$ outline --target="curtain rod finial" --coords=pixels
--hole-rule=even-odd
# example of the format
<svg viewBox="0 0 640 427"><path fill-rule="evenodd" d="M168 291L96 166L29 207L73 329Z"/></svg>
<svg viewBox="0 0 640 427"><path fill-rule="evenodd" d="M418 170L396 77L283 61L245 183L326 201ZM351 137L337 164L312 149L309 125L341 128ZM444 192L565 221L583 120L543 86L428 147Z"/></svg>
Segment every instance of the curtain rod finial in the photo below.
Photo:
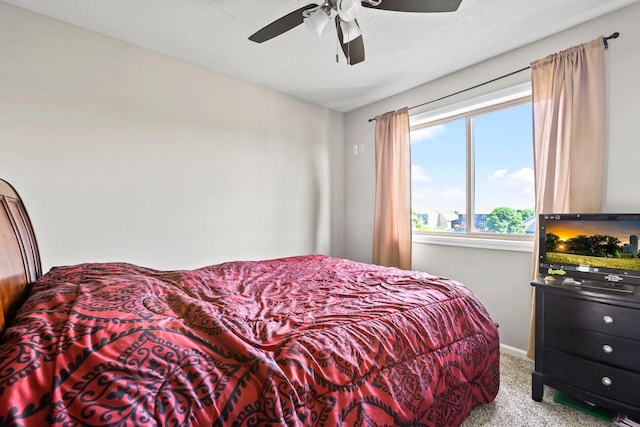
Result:
<svg viewBox="0 0 640 427"><path fill-rule="evenodd" d="M603 37L603 41L605 49L606 51L608 48L608 40L618 38L620 34L619 32L614 32L609 36L607 37Z"/></svg>

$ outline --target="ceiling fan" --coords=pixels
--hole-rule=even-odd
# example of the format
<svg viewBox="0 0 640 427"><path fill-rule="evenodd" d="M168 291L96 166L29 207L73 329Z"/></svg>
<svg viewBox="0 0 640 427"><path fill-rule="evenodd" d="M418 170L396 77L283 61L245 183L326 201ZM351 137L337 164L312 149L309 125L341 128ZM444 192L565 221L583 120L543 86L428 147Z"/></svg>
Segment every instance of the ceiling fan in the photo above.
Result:
<svg viewBox="0 0 640 427"><path fill-rule="evenodd" d="M300 8L272 22L249 37L251 41L262 43L286 32L304 23L311 29L320 35L328 22L334 19L339 42L348 63L353 65L365 60L363 39L357 19L363 6L369 8L390 11L427 13L456 11L463 0L326 0L320 4L310 4Z"/></svg>

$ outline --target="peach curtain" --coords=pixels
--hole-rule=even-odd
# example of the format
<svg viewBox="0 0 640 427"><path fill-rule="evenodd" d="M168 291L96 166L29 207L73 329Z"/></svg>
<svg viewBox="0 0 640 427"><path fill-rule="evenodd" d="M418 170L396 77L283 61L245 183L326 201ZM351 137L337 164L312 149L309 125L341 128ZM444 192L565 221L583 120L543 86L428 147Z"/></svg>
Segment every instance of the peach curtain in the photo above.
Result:
<svg viewBox="0 0 640 427"><path fill-rule="evenodd" d="M561 213L600 212L602 201L602 181L605 111L605 63L603 37L546 57L531 63L534 136L534 159L536 198L536 213ZM531 322L529 338L528 356L534 359L535 343L535 289L531 303ZM538 275L538 236L536 230L533 258L533 276Z"/></svg>
<svg viewBox="0 0 640 427"><path fill-rule="evenodd" d="M406 269L411 269L411 243L412 233L411 224L410 135L408 107L396 111L387 113L376 117L375 142L376 166L376 182L373 249L373 263L386 266L390 266Z"/></svg>

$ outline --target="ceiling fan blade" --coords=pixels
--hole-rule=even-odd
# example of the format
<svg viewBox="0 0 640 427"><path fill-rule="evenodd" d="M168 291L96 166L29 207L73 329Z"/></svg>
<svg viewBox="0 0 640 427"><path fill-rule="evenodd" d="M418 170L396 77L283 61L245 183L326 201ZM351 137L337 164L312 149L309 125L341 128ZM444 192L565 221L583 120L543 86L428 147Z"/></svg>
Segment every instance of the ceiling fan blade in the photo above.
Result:
<svg viewBox="0 0 640 427"><path fill-rule="evenodd" d="M342 28L340 24L341 21L338 15L336 18L336 28L340 44L347 61L351 66L364 61L365 57L363 38L361 34L349 42L344 43L344 36ZM357 20L353 20L354 24L358 26Z"/></svg>
<svg viewBox="0 0 640 427"><path fill-rule="evenodd" d="M446 12L452 12L457 10L462 0L382 0L381 4L374 6L365 2L361 3L365 7L383 10L407 12L429 13Z"/></svg>
<svg viewBox="0 0 640 427"><path fill-rule="evenodd" d="M288 31L303 23L304 18L303 16L303 12L310 9L317 8L317 4L313 3L300 8L280 18L261 29L249 37L248 39L257 43L262 43Z"/></svg>

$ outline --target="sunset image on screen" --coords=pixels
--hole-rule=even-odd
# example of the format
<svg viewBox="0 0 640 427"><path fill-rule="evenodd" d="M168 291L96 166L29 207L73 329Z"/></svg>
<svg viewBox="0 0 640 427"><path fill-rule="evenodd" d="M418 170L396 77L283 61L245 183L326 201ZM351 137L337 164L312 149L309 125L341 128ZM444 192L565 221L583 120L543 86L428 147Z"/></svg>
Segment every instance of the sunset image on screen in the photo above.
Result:
<svg viewBox="0 0 640 427"><path fill-rule="evenodd" d="M546 260L554 264L588 266L596 268L602 268L640 270L640 259L638 243L638 236L640 236L640 221L566 220L552 221L546 222Z"/></svg>

